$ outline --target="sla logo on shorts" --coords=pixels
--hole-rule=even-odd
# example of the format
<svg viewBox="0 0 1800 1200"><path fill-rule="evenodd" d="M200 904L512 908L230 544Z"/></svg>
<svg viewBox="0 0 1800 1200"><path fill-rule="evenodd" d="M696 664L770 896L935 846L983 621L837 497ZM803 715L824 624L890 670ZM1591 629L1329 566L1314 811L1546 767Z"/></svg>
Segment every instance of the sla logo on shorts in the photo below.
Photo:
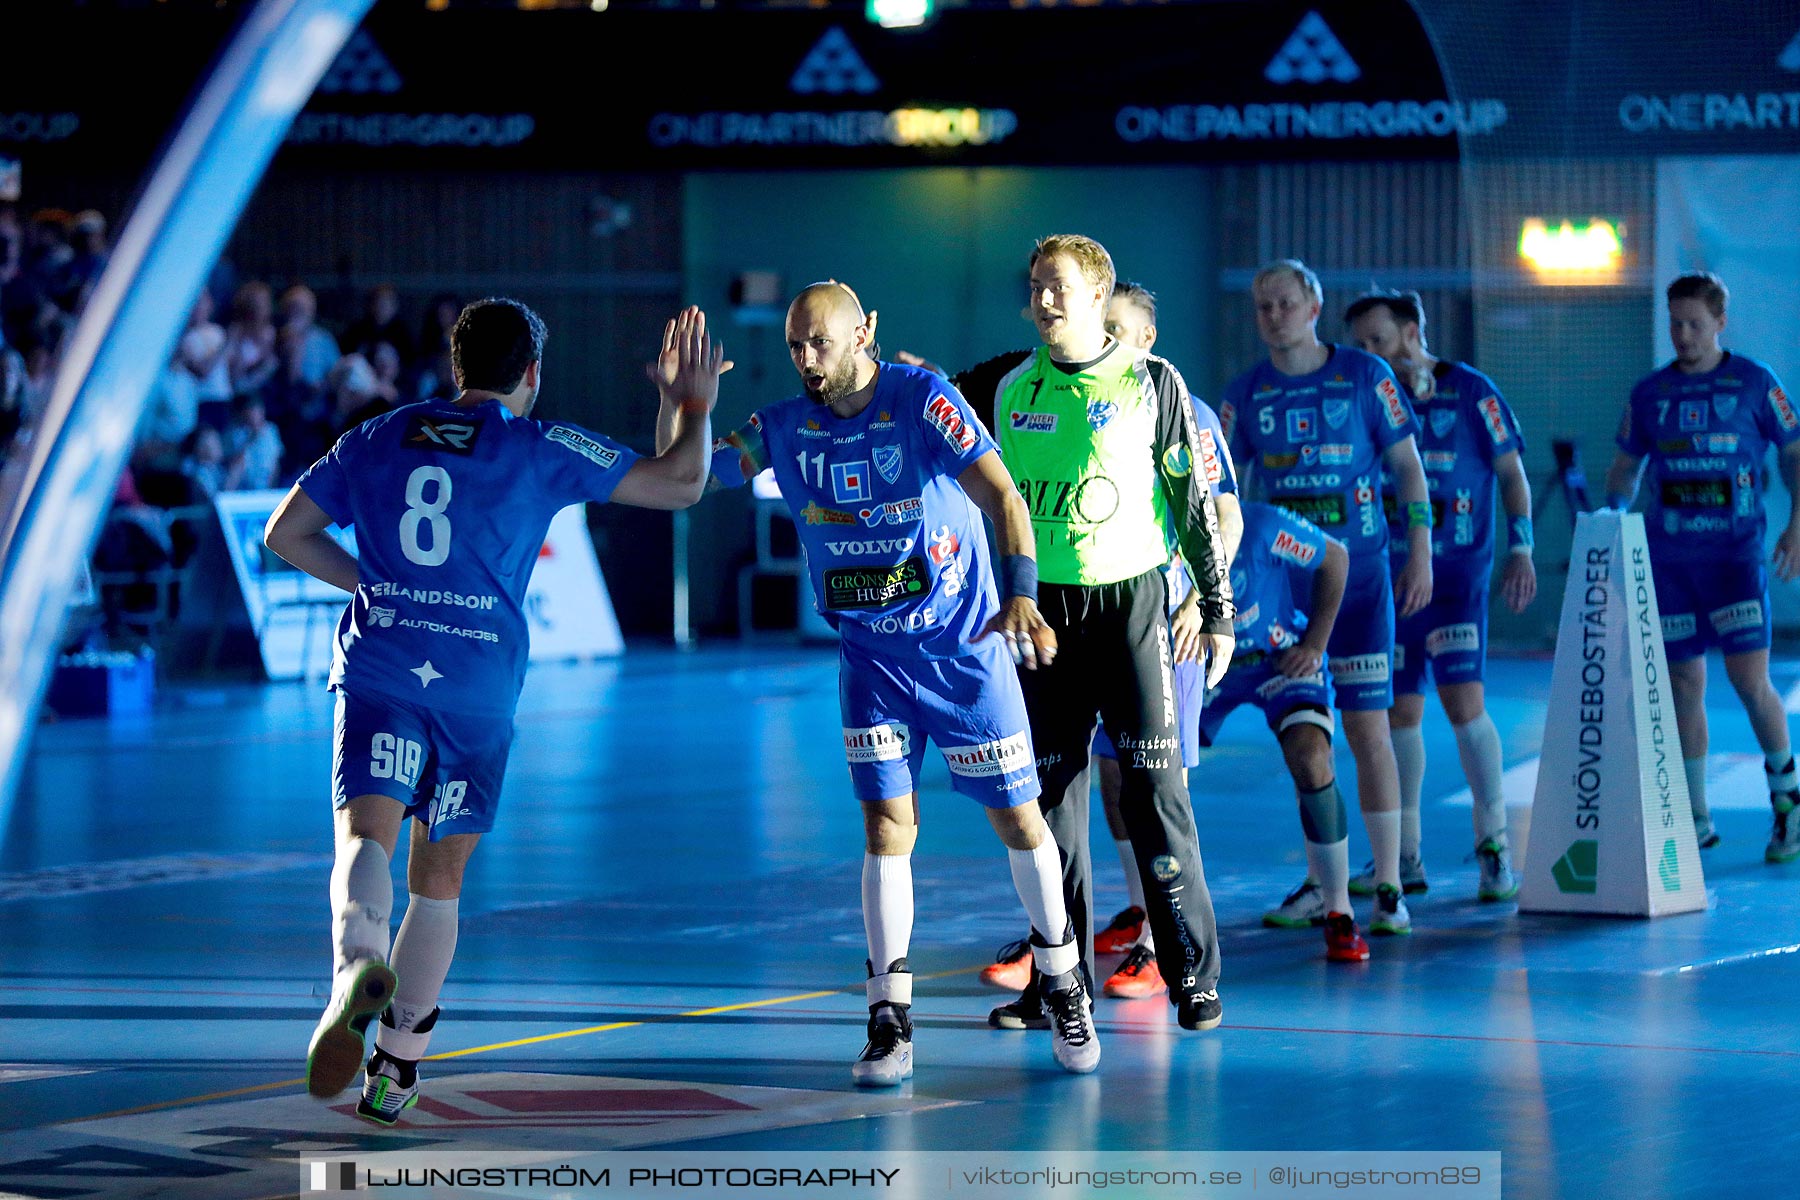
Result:
<svg viewBox="0 0 1800 1200"><path fill-rule="evenodd" d="M1026 733L1021 732L1004 739L967 746L943 747L942 752L951 773L965 777L978 778L1001 776L1033 767L1033 758Z"/></svg>
<svg viewBox="0 0 1800 1200"><path fill-rule="evenodd" d="M1432 629L1427 636L1425 645L1428 656L1435 657L1448 653L1477 651L1480 647L1480 635L1478 627L1472 623L1461 623Z"/></svg>
<svg viewBox="0 0 1800 1200"><path fill-rule="evenodd" d="M410 421L402 444L411 449L468 456L472 454L474 444L482 423L451 420L414 415Z"/></svg>
<svg viewBox="0 0 1800 1200"><path fill-rule="evenodd" d="M841 611L879 608L924 595L928 576L923 559L915 556L890 567L833 568L822 572L827 609Z"/></svg>
<svg viewBox="0 0 1800 1200"><path fill-rule="evenodd" d="M1697 631L1697 623L1695 614L1686 613L1682 614L1663 614L1661 618L1662 634L1665 641L1683 640L1694 637Z"/></svg>
<svg viewBox="0 0 1800 1200"><path fill-rule="evenodd" d="M1183 870L1178 859L1171 855L1159 855L1153 860L1152 871L1156 879L1165 883L1170 883L1180 878Z"/></svg>
<svg viewBox="0 0 1800 1200"><path fill-rule="evenodd" d="M1396 383L1390 378L1383 377L1377 381L1376 390L1383 404L1388 424L1395 429L1405 428L1411 421L1411 414L1405 402L1400 395Z"/></svg>
<svg viewBox="0 0 1800 1200"><path fill-rule="evenodd" d="M904 760L910 752L910 728L900 723L886 723L868 727L842 727L847 761L851 763L869 763Z"/></svg>
<svg viewBox="0 0 1800 1200"><path fill-rule="evenodd" d="M1760 600L1751 600L1710 611L1708 617L1718 634L1728 634L1753 629L1760 629L1763 623L1763 609Z"/></svg>
<svg viewBox="0 0 1800 1200"><path fill-rule="evenodd" d="M938 430L953 448L964 451L972 449L977 442L977 434L964 419L957 407L943 393L934 396L925 409L925 416L928 422Z"/></svg>
<svg viewBox="0 0 1800 1200"><path fill-rule="evenodd" d="M589 459L603 468L611 468L617 462L619 455L618 451L608 447L566 426L557 425L550 428L545 435L549 440L561 444Z"/></svg>
<svg viewBox="0 0 1800 1200"><path fill-rule="evenodd" d="M1331 673L1338 683L1344 685L1385 683L1389 677L1389 655L1384 653L1334 657L1330 661Z"/></svg>

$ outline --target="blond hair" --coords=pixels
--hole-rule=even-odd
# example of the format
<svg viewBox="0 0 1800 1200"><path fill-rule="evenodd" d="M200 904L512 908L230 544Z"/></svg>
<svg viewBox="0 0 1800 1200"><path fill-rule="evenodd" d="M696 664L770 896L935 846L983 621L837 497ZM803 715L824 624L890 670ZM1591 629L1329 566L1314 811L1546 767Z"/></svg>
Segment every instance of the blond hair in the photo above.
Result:
<svg viewBox="0 0 1800 1200"><path fill-rule="evenodd" d="M1292 277L1319 305L1323 303L1323 289L1317 274L1300 259L1287 258L1272 261L1258 270L1252 281L1252 291L1269 279L1285 276Z"/></svg>
<svg viewBox="0 0 1800 1200"><path fill-rule="evenodd" d="M1100 287L1103 295L1110 297L1116 280L1116 273L1112 258L1106 249L1094 239L1075 234L1052 234L1038 240L1030 257L1028 268L1034 269L1040 260L1060 255L1066 255L1075 261L1084 278Z"/></svg>

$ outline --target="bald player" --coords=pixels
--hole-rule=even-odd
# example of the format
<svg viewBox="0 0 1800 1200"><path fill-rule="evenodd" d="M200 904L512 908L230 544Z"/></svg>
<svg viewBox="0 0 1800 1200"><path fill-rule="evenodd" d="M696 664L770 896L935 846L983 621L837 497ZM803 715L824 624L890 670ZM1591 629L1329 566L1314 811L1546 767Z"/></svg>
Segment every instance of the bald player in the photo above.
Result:
<svg viewBox="0 0 1800 1200"><path fill-rule="evenodd" d="M1100 1051L1073 927L1064 902L1060 852L1036 802L1040 788L1017 667L1033 670L1054 660L1057 641L1038 609L1035 543L1028 511L988 432L954 386L929 371L872 357L872 319L848 286L828 280L803 289L786 314L786 341L804 393L761 409L715 447L712 472L718 483L735 487L771 467L804 546L817 609L840 633L840 707L852 789L862 808L866 832L862 890L868 948L868 1042L851 1075L859 1086L896 1086L912 1074L911 975L907 961L914 906L910 859L918 831L918 778L928 737L944 757L954 789L980 803L1008 852L1013 879L1030 920L1033 959L1045 979L1057 1062L1073 1073L1094 1071ZM982 516L997 532L1000 574L997 596Z"/></svg>

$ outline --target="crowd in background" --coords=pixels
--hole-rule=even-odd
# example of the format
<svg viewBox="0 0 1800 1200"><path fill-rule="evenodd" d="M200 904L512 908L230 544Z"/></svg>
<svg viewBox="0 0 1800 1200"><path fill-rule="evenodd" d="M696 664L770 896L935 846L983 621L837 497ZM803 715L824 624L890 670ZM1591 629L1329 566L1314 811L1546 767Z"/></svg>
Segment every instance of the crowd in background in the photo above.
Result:
<svg viewBox="0 0 1800 1200"><path fill-rule="evenodd" d="M221 263L195 301L183 331L149 398L122 490L165 508L204 502L220 491L286 486L350 427L374 415L416 400L452 394L447 336L462 303L446 293L433 298L417 322L403 314L398 289L387 283L369 289L359 312L341 323L322 322L317 295L304 281L289 281L279 290L263 279L238 279L230 263ZM100 212L42 209L26 214L0 203L0 449L27 439L45 407L62 351L109 258L108 222Z"/></svg>
<svg viewBox="0 0 1800 1200"><path fill-rule="evenodd" d="M242 279L229 261L219 263L194 303L172 354L158 374L92 561L96 572L138 574L164 564L180 565L192 550L195 522L219 492L286 487L353 425L403 404L455 393L449 362L449 332L462 307L459 297L434 295L417 321L403 313L400 292L391 284L376 285L341 323L322 322L317 294L304 282ZM109 260L108 219L99 211L34 210L0 202L0 461L24 449L33 435L75 326Z"/></svg>

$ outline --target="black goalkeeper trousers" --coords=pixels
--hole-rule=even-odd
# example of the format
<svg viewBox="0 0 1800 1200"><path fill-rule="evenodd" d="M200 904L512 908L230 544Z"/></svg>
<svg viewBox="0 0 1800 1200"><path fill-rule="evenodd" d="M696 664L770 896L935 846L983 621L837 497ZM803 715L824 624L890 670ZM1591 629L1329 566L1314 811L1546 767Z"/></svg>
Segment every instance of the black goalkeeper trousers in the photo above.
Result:
<svg viewBox="0 0 1800 1200"><path fill-rule="evenodd" d="M1115 745L1122 778L1120 807L1143 883L1149 924L1155 939L1158 964L1174 1004L1187 993L1214 989L1221 971L1214 910L1205 879L1181 754L1163 573L1160 569L1104 586L1041 584L1039 608L1059 641L1054 665L1020 672L1042 788L1041 805L1062 857L1065 899L1090 979L1094 974L1092 871L1089 831L1089 748L1097 717Z"/></svg>

